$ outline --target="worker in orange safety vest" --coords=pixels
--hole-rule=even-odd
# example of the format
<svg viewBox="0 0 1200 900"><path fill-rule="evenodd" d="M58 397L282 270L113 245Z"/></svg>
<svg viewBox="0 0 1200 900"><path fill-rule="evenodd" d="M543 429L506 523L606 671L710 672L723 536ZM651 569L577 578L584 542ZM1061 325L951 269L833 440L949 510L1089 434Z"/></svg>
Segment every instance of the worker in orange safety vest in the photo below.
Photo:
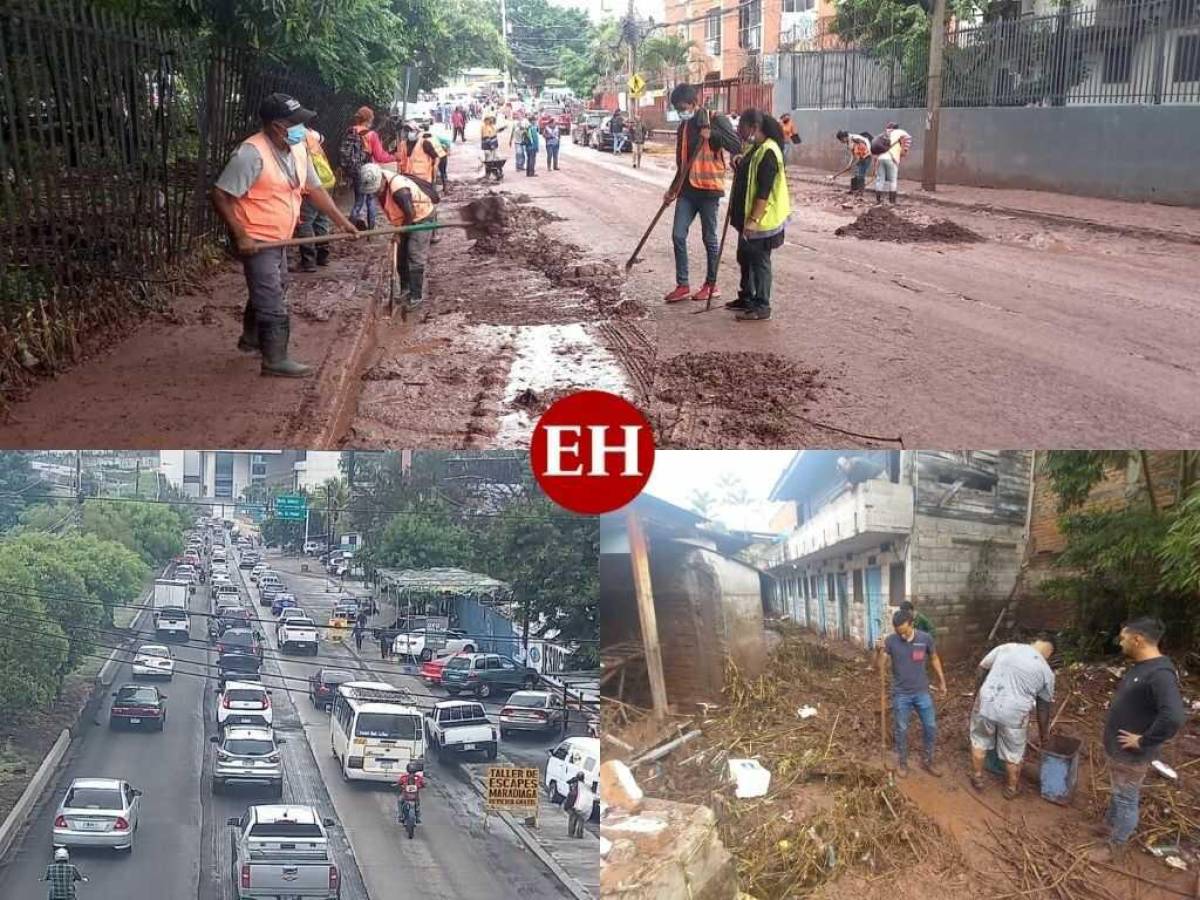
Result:
<svg viewBox="0 0 1200 900"><path fill-rule="evenodd" d="M379 204L391 225L402 226L436 222L440 197L434 184L414 175L389 172L374 164L362 166L360 178L363 190L377 195ZM397 270L402 286L407 293L406 304L410 307L420 304L423 299L424 274L433 230L400 234L397 259Z"/></svg>
<svg viewBox="0 0 1200 900"><path fill-rule="evenodd" d="M289 95L274 92L263 100L258 111L263 128L241 143L215 183L210 195L214 208L228 228L242 261L250 296L243 314L243 333L237 344L241 351L262 353L262 375L302 377L312 374L312 367L288 359L290 320L286 297L287 253L285 247L259 248L259 243L291 239L299 221L302 203L307 198L319 212L329 216L339 230L358 237L359 232L322 187L306 144L306 123L317 115Z"/></svg>

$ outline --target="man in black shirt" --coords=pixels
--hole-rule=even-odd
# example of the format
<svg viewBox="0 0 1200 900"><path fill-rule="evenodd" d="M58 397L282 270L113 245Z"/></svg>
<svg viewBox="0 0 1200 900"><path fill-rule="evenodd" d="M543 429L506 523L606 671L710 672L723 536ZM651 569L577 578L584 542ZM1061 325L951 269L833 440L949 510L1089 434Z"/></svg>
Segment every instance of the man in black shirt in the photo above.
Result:
<svg viewBox="0 0 1200 900"><path fill-rule="evenodd" d="M1171 660L1160 652L1158 645L1165 627L1159 618L1142 617L1124 624L1118 639L1123 652L1133 663L1123 677L1111 701L1104 729L1103 742L1109 766L1111 783L1110 802L1103 823L1096 828L1097 833L1107 836L1109 842L1096 855L1100 860L1115 861L1122 857L1137 823L1141 786L1150 763L1158 758L1163 743L1175 735L1183 723L1185 716L1178 675Z"/></svg>

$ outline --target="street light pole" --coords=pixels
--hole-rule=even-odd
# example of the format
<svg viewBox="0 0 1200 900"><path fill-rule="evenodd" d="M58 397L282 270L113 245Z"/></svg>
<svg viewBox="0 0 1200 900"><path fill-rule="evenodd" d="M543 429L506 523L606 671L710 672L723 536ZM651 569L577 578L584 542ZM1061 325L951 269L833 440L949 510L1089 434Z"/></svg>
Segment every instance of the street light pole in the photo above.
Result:
<svg viewBox="0 0 1200 900"><path fill-rule="evenodd" d="M927 106L923 152L922 187L925 191L936 192L943 62L944 29L946 14L946 0L935 0L931 23L929 65L927 87Z"/></svg>

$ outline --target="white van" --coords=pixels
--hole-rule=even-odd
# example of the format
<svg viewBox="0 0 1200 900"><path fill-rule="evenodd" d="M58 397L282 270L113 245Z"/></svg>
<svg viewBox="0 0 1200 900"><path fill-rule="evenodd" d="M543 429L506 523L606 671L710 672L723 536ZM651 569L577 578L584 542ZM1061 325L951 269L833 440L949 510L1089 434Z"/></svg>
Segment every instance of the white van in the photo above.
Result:
<svg viewBox="0 0 1200 900"><path fill-rule="evenodd" d="M549 756L543 780L549 795L556 803L565 797L570 779L580 772L584 774L584 784L596 794L597 798L593 811L593 818L599 815L598 774L600 763L600 743L599 738L576 736L566 738L556 747L548 752Z"/></svg>

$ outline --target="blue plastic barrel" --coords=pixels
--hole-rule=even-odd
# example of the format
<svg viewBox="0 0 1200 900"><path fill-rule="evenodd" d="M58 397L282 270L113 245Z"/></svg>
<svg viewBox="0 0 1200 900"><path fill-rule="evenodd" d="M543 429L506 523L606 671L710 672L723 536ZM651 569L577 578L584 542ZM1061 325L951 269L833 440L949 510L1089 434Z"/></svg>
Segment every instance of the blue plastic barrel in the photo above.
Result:
<svg viewBox="0 0 1200 900"><path fill-rule="evenodd" d="M1040 788L1041 796L1049 801L1064 805L1068 804L1075 790L1078 774L1081 740L1064 735L1053 735L1041 749Z"/></svg>

